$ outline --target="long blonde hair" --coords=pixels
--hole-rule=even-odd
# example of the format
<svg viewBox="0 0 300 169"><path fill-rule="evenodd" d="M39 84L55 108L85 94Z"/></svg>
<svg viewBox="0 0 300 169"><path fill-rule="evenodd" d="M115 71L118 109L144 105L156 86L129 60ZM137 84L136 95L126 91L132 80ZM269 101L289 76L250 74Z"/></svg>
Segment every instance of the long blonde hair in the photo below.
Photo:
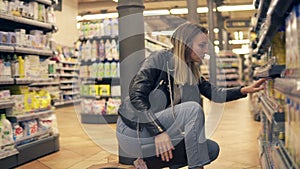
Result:
<svg viewBox="0 0 300 169"><path fill-rule="evenodd" d="M204 27L200 26L199 24L195 24L191 23L188 22L181 25L176 29L171 37L171 42L173 46L174 62L174 83L177 84L182 85L186 84L190 85L194 85L198 83L201 75L199 65L196 63L191 61L192 44L194 37L200 33L208 34L208 30Z"/></svg>

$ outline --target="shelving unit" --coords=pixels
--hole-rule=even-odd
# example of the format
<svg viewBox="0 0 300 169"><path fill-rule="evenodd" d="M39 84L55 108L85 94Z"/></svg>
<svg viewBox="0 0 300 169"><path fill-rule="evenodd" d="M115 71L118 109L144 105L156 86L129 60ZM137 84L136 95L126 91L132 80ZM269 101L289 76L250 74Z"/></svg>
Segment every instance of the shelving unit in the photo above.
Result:
<svg viewBox="0 0 300 169"><path fill-rule="evenodd" d="M1 74L0 81L0 86L1 90L11 90L25 88L30 90L35 89L39 90L41 87L58 85L51 76L47 74L45 65L48 65L47 60L54 55L54 52L46 42L47 38L45 34L49 35L58 30L54 23L48 23L45 16L40 21L27 18L20 16L13 16L10 11L1 11L0 16L0 29L3 36L7 36L7 41L0 41L0 52L3 60L4 58L6 62L13 62L17 61L15 57L12 59L13 55L23 58L28 57L28 61L26 64L30 65L29 67L25 67L25 59L23 68L29 71L23 75L19 72L10 75L6 75ZM0 149L0 169L14 168L20 165L59 150L59 133L57 133L53 127L40 125L39 129L37 126L38 121L41 122L42 118L47 118L55 115L50 105L47 105L48 109L39 109L36 107L25 108L25 101L16 99L17 97L13 95L13 96L0 101L0 114L6 114L7 119L11 122L13 127L18 127L25 131L25 125L28 125L29 133L26 129L26 134L17 136L14 132L14 142L13 149L8 148L7 150ZM53 3L51 0L33 0L29 2L38 2L39 7L44 8L52 7ZM33 67L43 73L35 73L32 67L33 63L38 63L44 66L42 71L38 64L38 67ZM29 121L34 122L37 130L36 131L30 130L34 128L29 127ZM9 95L15 92L18 93L18 91L11 91L10 92L5 91ZM45 106L39 105L38 107L47 107ZM20 111L20 106L23 111ZM25 3L29 3L27 0ZM30 112L24 112L28 110ZM35 38L37 37L42 39Z"/></svg>
<svg viewBox="0 0 300 169"><path fill-rule="evenodd" d="M226 51L222 52L222 50L219 54L219 56L216 60L218 69L217 70L217 85L220 87L232 87L239 86L241 85L240 80L240 73L241 69L240 60L236 55L230 52L230 53Z"/></svg>
<svg viewBox="0 0 300 169"><path fill-rule="evenodd" d="M289 53L289 51L295 51L299 44L293 43L296 46L289 46L288 43L291 39L297 39L297 33L293 35L287 35L290 28L289 18L294 9L299 8L299 1L287 0L278 0L274 1L264 0L260 2L257 18L257 23L253 24L253 29L257 37L252 43L253 52L252 56L257 58L260 62L255 65L260 65L253 70L253 79L267 78L266 89L252 97L252 101L259 110L255 113L259 113L261 125L262 127L259 138L260 151L259 155L262 168L267 169L271 168L276 169L300 169L299 155L300 151L298 144L297 138L299 138L299 126L293 126L299 121L295 119L299 106L300 101L299 84L299 67L293 67L288 62L291 57L296 57L296 53ZM272 52L279 48L273 44L285 44L286 51L280 51ZM278 31L284 31L286 39L278 39L279 36ZM299 26L299 22L293 22L293 27ZM299 20L299 18L293 18L293 21ZM280 43L280 40L285 40L285 42ZM295 65L298 63L291 63Z"/></svg>
<svg viewBox="0 0 300 169"><path fill-rule="evenodd" d="M75 53L73 47L59 46L58 45L57 57L59 61L56 64L56 71L57 78L59 82L60 98L53 104L56 106L62 106L70 104L76 104L80 102L79 87L79 66L78 57Z"/></svg>

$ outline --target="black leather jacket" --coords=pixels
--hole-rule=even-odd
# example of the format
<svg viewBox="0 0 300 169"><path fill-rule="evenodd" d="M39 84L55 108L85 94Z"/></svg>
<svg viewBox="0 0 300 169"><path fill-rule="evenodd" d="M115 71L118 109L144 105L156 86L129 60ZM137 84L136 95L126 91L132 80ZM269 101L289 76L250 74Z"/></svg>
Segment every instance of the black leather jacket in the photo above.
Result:
<svg viewBox="0 0 300 169"><path fill-rule="evenodd" d="M172 76L173 62L171 50L164 50L160 51L154 52L148 57L147 57L141 68L132 80L129 89L129 96L121 103L119 110L119 114L124 123L129 127L133 129L142 128L146 128L152 136L158 135L166 130L160 122L159 122L154 114L170 106L170 98L174 96L173 91L171 97L170 94L168 84L169 79L168 78L167 68L169 68L171 87L172 92L173 90L173 80ZM201 102L200 95L204 96L210 100L219 103L235 100L246 96L240 92L240 87L238 87L227 89L218 88L207 81L202 77L198 84L194 86L189 85L185 85L181 87L180 103L188 101L195 101L199 103Z"/></svg>

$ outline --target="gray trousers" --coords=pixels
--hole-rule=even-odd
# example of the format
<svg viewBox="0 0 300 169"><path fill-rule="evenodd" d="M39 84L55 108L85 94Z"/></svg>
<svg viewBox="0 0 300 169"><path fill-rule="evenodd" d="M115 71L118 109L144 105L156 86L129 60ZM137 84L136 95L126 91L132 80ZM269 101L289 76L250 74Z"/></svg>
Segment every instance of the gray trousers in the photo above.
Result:
<svg viewBox="0 0 300 169"><path fill-rule="evenodd" d="M205 135L204 124L205 119L203 110L200 104L196 102L186 102L179 104L174 107L174 114L171 107L155 114L160 122L167 130L167 132L171 138L185 138L185 143L187 158L189 168L196 168L208 164L212 161L216 159L219 153L219 147L217 143L211 140L206 139ZM130 155L130 157L142 157L141 148L139 145L154 142L154 137L151 137L149 133L145 128L140 131L133 130L124 124L120 117L117 122L117 138L121 149Z"/></svg>

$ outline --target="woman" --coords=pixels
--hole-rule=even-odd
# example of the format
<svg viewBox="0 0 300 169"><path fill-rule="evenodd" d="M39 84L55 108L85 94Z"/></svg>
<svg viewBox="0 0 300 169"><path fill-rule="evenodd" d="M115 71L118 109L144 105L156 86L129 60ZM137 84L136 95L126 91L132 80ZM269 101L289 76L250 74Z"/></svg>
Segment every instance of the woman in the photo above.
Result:
<svg viewBox="0 0 300 169"><path fill-rule="evenodd" d="M120 148L137 159L134 164L136 168L148 168L142 158L143 154L140 145L154 142L155 146L155 155L163 161L169 162L173 157L174 146L172 142L172 138L184 138L187 161L189 168L201 168L217 158L219 151L219 147L217 143L211 140L205 138L204 121L204 115L203 110L200 104L201 101L200 94L213 101L221 103L246 97L247 93L253 93L263 89L264 78L258 81L249 86L226 89L220 89L211 84L202 77L199 68L203 61L204 57L208 52L208 33L207 29L197 24L187 23L181 25L176 29L171 38L173 49L158 51L153 53L147 58L138 72L132 80L129 89L129 98L122 103L119 110L120 117L117 123L117 138L119 142Z"/></svg>

